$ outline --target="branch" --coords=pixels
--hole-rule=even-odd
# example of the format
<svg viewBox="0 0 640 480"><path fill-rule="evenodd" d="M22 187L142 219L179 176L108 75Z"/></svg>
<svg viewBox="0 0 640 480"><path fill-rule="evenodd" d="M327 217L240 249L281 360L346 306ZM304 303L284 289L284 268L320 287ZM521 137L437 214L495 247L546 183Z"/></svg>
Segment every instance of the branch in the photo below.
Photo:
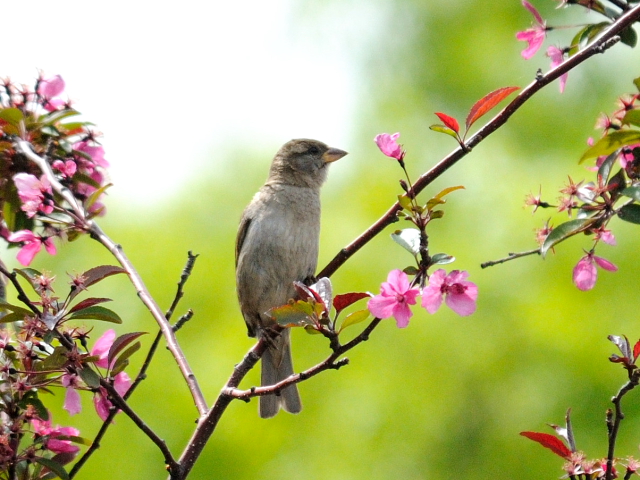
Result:
<svg viewBox="0 0 640 480"><path fill-rule="evenodd" d="M375 318L358 336L345 344L337 347L327 359L303 372L291 376L275 385L266 387L257 387L244 391L236 388L249 371L254 367L268 346L268 340L261 338L246 354L241 362L234 367L234 371L221 392L216 402L205 416L201 418L196 429L179 460L179 475L170 477L174 480L181 480L186 478L216 427L222 415L233 399L240 399L248 402L252 397L269 394L275 394L289 385L303 381L327 370L340 368L348 363L348 359L336 360L342 355L368 339L371 333L381 322L380 318Z"/></svg>
<svg viewBox="0 0 640 480"><path fill-rule="evenodd" d="M404 196L413 197L417 195L465 156L476 146L504 124L528 100L536 93L544 87L597 53L602 53L619 41L618 34L640 18L640 4L622 15L606 30L594 39L592 43L545 74L537 76L535 80L520 92L518 96L475 134L464 144L452 152L419 178ZM317 274L318 278L329 277L334 273L352 256L386 227L397 220L397 214L402 208L397 201L391 208L370 227L342 250Z"/></svg>
<svg viewBox="0 0 640 480"><path fill-rule="evenodd" d="M71 192L58 181L47 161L35 153L28 142L21 140L17 140L15 148L39 166L50 182L54 190L60 194L71 207L74 215L82 223L82 227L104 246L108 249L126 271L142 302L147 307L158 324L167 341L168 347L180 369L191 393L198 411L202 416L207 410L207 405L194 373L191 369L185 356L177 341L174 330L149 292L141 277L128 258L124 253L121 246L117 244L106 235L94 220L87 219L83 210Z"/></svg>
<svg viewBox="0 0 640 480"><path fill-rule="evenodd" d="M614 411L613 415L608 411L607 416L608 438L608 448L607 463L606 480L613 480L613 465L615 457L615 445L619 429L620 423L624 417L624 415L621 410L621 405L622 397L637 386L640 381L640 370L634 369L629 375L629 380L612 399L614 406Z"/></svg>

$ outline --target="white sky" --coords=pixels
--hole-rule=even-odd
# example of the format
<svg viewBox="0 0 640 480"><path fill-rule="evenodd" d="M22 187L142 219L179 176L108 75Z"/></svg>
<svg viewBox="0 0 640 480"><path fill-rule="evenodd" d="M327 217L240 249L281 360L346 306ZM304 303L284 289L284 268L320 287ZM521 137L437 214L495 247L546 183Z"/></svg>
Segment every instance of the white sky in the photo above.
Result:
<svg viewBox="0 0 640 480"><path fill-rule="evenodd" d="M284 142L297 137L318 138L330 144L347 148L352 105L351 78L346 58L334 44L322 41L322 36L291 25L290 0L204 1L159 2L137 1L86 2L73 0L60 2L38 1L21 3L22 14L3 24L4 47L0 75L19 83L33 84L38 69L64 76L67 92L77 109L102 132L107 159L111 164L112 198L127 201L149 202L178 188L205 163L224 161L225 151L241 149L245 144L252 152L261 147L273 152ZM331 25L327 25L327 36L331 35Z"/></svg>

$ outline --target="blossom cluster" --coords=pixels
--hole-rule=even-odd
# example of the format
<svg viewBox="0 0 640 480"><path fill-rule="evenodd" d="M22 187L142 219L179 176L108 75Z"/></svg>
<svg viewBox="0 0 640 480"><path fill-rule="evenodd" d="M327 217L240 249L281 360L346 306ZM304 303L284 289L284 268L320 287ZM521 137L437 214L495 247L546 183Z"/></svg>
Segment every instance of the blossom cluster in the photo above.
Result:
<svg viewBox="0 0 640 480"><path fill-rule="evenodd" d="M455 270L447 274L444 269L439 269L431 274L428 285L421 289L412 286L406 273L397 269L390 272L387 279L381 286L381 293L371 298L367 305L370 312L375 316L382 319L394 317L399 328L403 328L407 326L413 313L410 306L416 304L418 295L422 295L421 304L430 314L435 313L444 301L453 311L462 316L470 315L475 312L478 289L474 283L466 280L468 276L468 272Z"/></svg>
<svg viewBox="0 0 640 480"><path fill-rule="evenodd" d="M103 147L97 141L98 134L89 128L91 123L72 119L79 114L65 97L65 81L58 75L48 77L40 76L33 88L17 85L5 79L0 86L0 236L12 245L21 247L16 259L23 265L28 266L43 246L49 254L56 254L53 238L73 237L82 232L76 214L54 187L53 182L69 190L83 209L87 218L103 214L105 206L99 201L107 186L105 174L108 165ZM35 154L44 159L48 164L46 169L31 162L15 145L20 140L28 142Z"/></svg>
<svg viewBox="0 0 640 480"><path fill-rule="evenodd" d="M601 114L595 126L603 131L601 140L588 139L589 150L583 155L583 160L595 157L595 166L587 168L597 176L594 181L574 181L570 176L555 203L543 200L541 193L527 195L525 205L533 207L533 213L540 209L556 208L558 212L565 212L571 220L554 227L548 222L535 234L542 249L577 233L589 235L594 245L579 259L573 270L573 281L577 288L584 291L592 289L596 284L599 268L612 272L619 270L615 264L595 254L596 247L601 244L615 246L617 241L609 226L612 219L617 218L634 223L640 223L640 206L637 202L640 197L640 131L633 127L639 124L637 118L640 111L640 93L620 97L616 111L610 116Z"/></svg>

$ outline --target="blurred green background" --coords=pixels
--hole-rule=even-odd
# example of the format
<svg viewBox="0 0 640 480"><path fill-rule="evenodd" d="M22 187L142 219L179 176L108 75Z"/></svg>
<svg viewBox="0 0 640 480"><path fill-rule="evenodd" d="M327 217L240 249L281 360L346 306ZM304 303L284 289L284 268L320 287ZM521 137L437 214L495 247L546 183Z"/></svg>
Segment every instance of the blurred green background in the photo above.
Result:
<svg viewBox="0 0 640 480"><path fill-rule="evenodd" d="M451 268L466 269L480 290L477 313L462 319L445 307L432 317L418 307L407 330L385 321L366 342L349 354L350 366L318 376L300 385L305 410L298 416L282 414L271 420L258 419L256 402L231 404L190 478L282 479L558 478L562 459L517 434L524 430L552 432L545 423L561 423L570 406L578 447L594 458L606 455L605 408L626 377L622 369L606 360L615 350L606 335L625 334L633 341L640 337L637 315L639 264L632 260L640 245L631 224L612 223L618 247L602 246L597 253L620 266L618 273L601 272L595 290L580 293L571 283L571 269L591 244L588 238L572 239L545 260L533 256L482 271L479 263L534 247L534 233L554 212L523 210L524 195L542 188L543 196L553 203L569 174L576 182L593 174L577 163L600 112L613 112L617 96L634 90L631 80L640 75L637 50L620 45L571 71L564 95L555 82L529 101L510 121L422 194L424 201L445 186L464 185L466 189L449 195L444 219L431 225L431 253L443 251L458 258ZM529 84L538 68L547 69L549 62L542 50L528 62L519 55L525 44L515 40L515 32L527 28L533 19L518 1L346 1L279 2L282 36L304 58L305 72L296 71L297 58L293 53L280 74L295 70L300 79L348 76L350 111L343 134L325 140L351 154L333 166L324 192L320 267L387 210L399 192L400 168L379 153L372 140L377 133L400 131L409 172L414 179L454 148L453 139L427 129L438 120L432 113L441 110L462 120L475 100L497 87ZM192 307L196 314L178 336L210 404L250 345L234 294L234 239L239 215L266 177L270 158L291 133L252 142L238 123L235 133L226 139L189 136L190 120L168 111L167 116L143 120L163 136L176 163L154 166L151 156L130 158L168 180L181 166L181 143L197 143L205 153L177 189L165 189L162 200L144 199L149 182L140 176L137 191L142 200L130 200L115 181L102 227L128 254L161 306L169 307L188 249L200 255L177 315ZM132 407L164 438L177 457L188 439L198 415L170 354L161 348L145 382L131 400ZM165 479L160 452L122 414L78 478ZM357 254L331 278L336 291L377 291L389 270L409 265L411 257L389 239L393 226ZM91 296L108 296L125 321L116 331L157 331L154 323L124 278L111 277L91 290ZM32 266L59 275L114 262L99 244L84 237L49 259L42 253ZM640 441L640 401L633 391L623 403L626 415L618 442L618 455L637 455ZM294 363L298 369L306 369L329 354L325 339L294 331ZM579 8L556 10L557 2L540 0L534 3L552 26L598 21ZM62 391L49 401L55 423L75 425L89 438L100 426L93 412L70 418L61 408ZM317 100L332 97L320 84L295 98L280 97L284 110L291 101L310 117L333 106ZM135 135L133 119L102 129L106 135ZM556 30L544 45L567 46L575 30ZM205 63L226 46L193 44ZM347 69L323 68L333 55L339 55ZM240 25L252 9L233 17L213 21ZM194 15L216 15L187 2L184 8ZM181 83L181 70L164 65L174 82ZM253 371L242 385L247 388L259 381ZM92 410L90 396L83 397L85 409ZM245 116L253 116L252 106L243 105ZM261 70L248 83L261 82ZM122 119L135 114L125 108ZM155 75L153 63L145 75ZM140 365L140 352L131 367Z"/></svg>

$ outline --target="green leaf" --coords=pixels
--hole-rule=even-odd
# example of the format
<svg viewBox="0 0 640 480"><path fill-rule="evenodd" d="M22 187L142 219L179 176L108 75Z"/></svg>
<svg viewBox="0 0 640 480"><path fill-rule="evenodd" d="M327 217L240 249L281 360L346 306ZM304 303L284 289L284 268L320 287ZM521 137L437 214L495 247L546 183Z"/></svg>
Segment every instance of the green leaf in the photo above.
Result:
<svg viewBox="0 0 640 480"><path fill-rule="evenodd" d="M436 219L441 218L444 216L444 211L442 210L433 210L430 215L430 219L432 220Z"/></svg>
<svg viewBox="0 0 640 480"><path fill-rule="evenodd" d="M445 196L454 191L462 189L465 189L465 187L461 185L457 186L448 187L442 190L437 194L432 198L434 199L441 199Z"/></svg>
<svg viewBox="0 0 640 480"><path fill-rule="evenodd" d="M617 150L610 155L606 157L598 169L598 176L602 178L604 182L608 181L611 169L616 160L620 151Z"/></svg>
<svg viewBox="0 0 640 480"><path fill-rule="evenodd" d="M0 109L0 119L13 126L17 128L24 119L24 115L20 109L11 107L12 108L4 108Z"/></svg>
<svg viewBox="0 0 640 480"><path fill-rule="evenodd" d="M432 125L428 128L436 132L443 133L453 137L454 138L458 141L458 136L455 131L450 128L443 125L442 125L434 124L436 125Z"/></svg>
<svg viewBox="0 0 640 480"><path fill-rule="evenodd" d="M633 80L633 82L634 84L638 90L639 92L640 90L640 77L638 77Z"/></svg>
<svg viewBox="0 0 640 480"><path fill-rule="evenodd" d="M70 320L87 319L91 319L110 322L113 323L121 324L122 320L117 313L111 310L104 307L98 306L93 306L78 311L73 313L68 319Z"/></svg>
<svg viewBox="0 0 640 480"><path fill-rule="evenodd" d="M46 357L42 363L42 367L40 370L44 371L47 370L57 370L61 369L64 364L68 362L67 352L68 351L65 347L59 346L54 349L53 353Z"/></svg>
<svg viewBox="0 0 640 480"><path fill-rule="evenodd" d="M436 253L438 254L434 254L431 258L431 262L434 266L436 264L440 265L443 265L451 263L455 261L455 257L449 255L444 253Z"/></svg>
<svg viewBox="0 0 640 480"><path fill-rule="evenodd" d="M398 201L401 207L406 210L410 211L412 207L411 200L408 196L404 195L398 195Z"/></svg>
<svg viewBox="0 0 640 480"><path fill-rule="evenodd" d="M613 131L599 140L584 153L579 162L581 164L584 160L610 154L614 152L618 149L627 145L631 145L640 142L640 131L636 130Z"/></svg>
<svg viewBox="0 0 640 480"><path fill-rule="evenodd" d="M637 45L637 36L635 31L631 25L620 32L620 38L623 43L633 48Z"/></svg>
<svg viewBox="0 0 640 480"><path fill-rule="evenodd" d="M129 358L137 351L141 348L141 342L137 341L123 352L116 360L110 373L111 376L114 376L124 370L129 363Z"/></svg>
<svg viewBox="0 0 640 480"><path fill-rule="evenodd" d="M628 222L636 224L640 224L640 205L636 204L629 204L621 207L620 211L618 213L619 218Z"/></svg>
<svg viewBox="0 0 640 480"><path fill-rule="evenodd" d="M391 234L391 238L397 243L415 256L419 253L420 249L420 231L414 228L407 228L409 229L397 230Z"/></svg>
<svg viewBox="0 0 640 480"><path fill-rule="evenodd" d="M42 116L41 120L44 124L49 125L53 124L53 123L62 119L77 115L80 113L73 109L64 109L62 110L56 110L47 114Z"/></svg>
<svg viewBox="0 0 640 480"><path fill-rule="evenodd" d="M624 189L620 192L622 196L623 195L633 199L638 202L640 202L640 186L631 186L633 187L628 187Z"/></svg>
<svg viewBox="0 0 640 480"><path fill-rule="evenodd" d="M19 314L23 316L33 316L34 314L31 310L5 302L0 302L0 309L3 309L8 310L17 314Z"/></svg>
<svg viewBox="0 0 640 480"><path fill-rule="evenodd" d="M541 248L541 253L544 258L549 249L558 243L570 237L587 229L595 220L591 218L585 219L575 219L564 223L554 228L546 238Z"/></svg>
<svg viewBox="0 0 640 480"><path fill-rule="evenodd" d="M41 457L34 457L32 460L40 464L45 467L60 478L64 480L68 480L69 476L63 466L53 460L47 458Z"/></svg>
<svg viewBox="0 0 640 480"><path fill-rule="evenodd" d="M45 421L49 419L49 413L47 409L37 395L37 392L31 391L26 394L23 397L18 403L21 408L25 409L29 406L32 406L37 412L39 417Z"/></svg>
<svg viewBox="0 0 640 480"><path fill-rule="evenodd" d="M10 313L0 317L0 323L10 323L18 321L23 321L24 319L24 315L19 314L15 313Z"/></svg>
<svg viewBox="0 0 640 480"><path fill-rule="evenodd" d="M100 184L97 182L92 178L87 175L80 172L76 172L73 178L79 183L83 183L91 186L97 189L100 188ZM81 153L83 152L78 152Z"/></svg>
<svg viewBox="0 0 640 480"><path fill-rule="evenodd" d="M311 319L314 312L313 310L313 306L309 303L298 300L292 304L288 304L270 309L266 313L276 320L279 325L287 327L302 326L313 323Z"/></svg>
<svg viewBox="0 0 640 480"><path fill-rule="evenodd" d="M309 334L319 334L323 333L316 329L314 325L312 325L308 324L304 326L305 331Z"/></svg>
<svg viewBox="0 0 640 480"><path fill-rule="evenodd" d="M113 185L113 184L109 183L101 187L96 190L89 196L85 202L85 208L86 210L90 210L91 208L100 197L107 189Z"/></svg>
<svg viewBox="0 0 640 480"><path fill-rule="evenodd" d="M82 379L89 387L94 389L100 387L100 376L90 367L85 365L77 371Z"/></svg>
<svg viewBox="0 0 640 480"><path fill-rule="evenodd" d="M622 120L622 124L625 125L631 125L640 126L640 109L635 109L631 110L628 110Z"/></svg>
<svg viewBox="0 0 640 480"><path fill-rule="evenodd" d="M339 332L350 326L360 323L366 320L370 317L370 313L368 309L362 309L364 310L359 310L355 312L350 313L344 320L340 328Z"/></svg>

